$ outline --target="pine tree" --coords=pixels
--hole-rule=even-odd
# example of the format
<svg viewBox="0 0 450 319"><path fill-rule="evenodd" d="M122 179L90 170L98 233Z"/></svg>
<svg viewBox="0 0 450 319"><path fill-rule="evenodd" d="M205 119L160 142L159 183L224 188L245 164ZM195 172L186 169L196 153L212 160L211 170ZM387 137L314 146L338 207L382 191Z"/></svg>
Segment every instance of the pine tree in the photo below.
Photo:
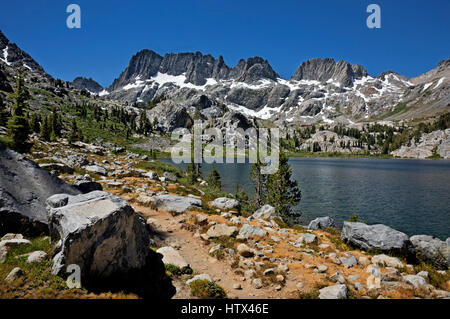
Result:
<svg viewBox="0 0 450 319"><path fill-rule="evenodd" d="M289 216L291 212L291 208L299 203L301 199L301 192L296 181L291 179L292 175L292 170L288 163L288 157L283 152L280 155L279 167L278 171L274 174L267 175L267 180L266 184L267 190L267 195L264 202L273 206L280 217Z"/></svg>
<svg viewBox="0 0 450 319"><path fill-rule="evenodd" d="M42 123L40 129L40 134L41 138L45 141L50 141L51 137L51 130L48 117L44 116L42 120Z"/></svg>
<svg viewBox="0 0 450 319"><path fill-rule="evenodd" d="M68 139L69 143L73 143L75 141L79 140L83 140L83 135L81 131L78 127L77 122L75 118L73 118L71 122L70 130L69 132Z"/></svg>
<svg viewBox="0 0 450 319"><path fill-rule="evenodd" d="M0 125L2 126L6 124L7 122L8 115L9 115L5 105L4 104L1 94L0 97Z"/></svg>
<svg viewBox="0 0 450 319"><path fill-rule="evenodd" d="M24 84L24 80L22 74L18 74L16 82L16 90L14 94L14 103L12 109L12 115L11 119L7 122L8 134L12 141L12 147L19 151L25 151L27 145L26 142L28 138L29 134L29 126L27 118L23 115L25 114L26 101L28 97L28 93L26 89Z"/></svg>
<svg viewBox="0 0 450 319"><path fill-rule="evenodd" d="M196 177L195 169L195 165L192 160L191 163L189 163L186 169L186 173L188 184L192 185L196 183L197 175Z"/></svg>
<svg viewBox="0 0 450 319"><path fill-rule="evenodd" d="M238 184L236 184L236 188L235 192L234 197L241 205L240 213L244 216L253 214L258 207L248 194L244 189L240 188Z"/></svg>
<svg viewBox="0 0 450 319"><path fill-rule="evenodd" d="M213 167L207 180L208 185L216 190L220 191L222 186L221 182L221 178L219 173L215 167Z"/></svg>
<svg viewBox="0 0 450 319"><path fill-rule="evenodd" d="M261 171L264 166L264 164L259 160L259 156L258 154L256 163L253 163L250 170L250 179L252 182L254 186L255 190L255 197L256 203L260 206L262 206L264 195L265 197L266 191L266 175L262 174Z"/></svg>
<svg viewBox="0 0 450 319"><path fill-rule="evenodd" d="M41 120L40 115L35 113L35 114L32 115L30 122L30 127L31 131L35 133L39 133L40 131L40 122Z"/></svg>

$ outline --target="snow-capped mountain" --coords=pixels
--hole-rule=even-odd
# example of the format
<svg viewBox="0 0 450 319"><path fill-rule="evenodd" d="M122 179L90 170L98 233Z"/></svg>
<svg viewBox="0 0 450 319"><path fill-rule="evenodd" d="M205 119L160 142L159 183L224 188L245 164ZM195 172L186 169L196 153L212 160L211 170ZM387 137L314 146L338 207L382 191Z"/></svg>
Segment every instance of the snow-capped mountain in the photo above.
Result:
<svg viewBox="0 0 450 319"><path fill-rule="evenodd" d="M230 110L238 112L250 117L273 120L280 124L287 124L301 122L333 122L337 120L341 122L364 121L378 117L388 112L395 110L399 103L404 102L405 94L422 82L415 82L392 71L385 72L375 77L370 76L363 66L342 61L335 61L329 58L321 59L311 59L302 63L290 80L283 79L273 70L268 61L258 57L242 60L233 68L226 65L222 57L216 59L210 55L204 55L198 52L160 55L151 50L143 50L133 56L127 67L108 89L108 98L135 103L145 103L161 96L179 101L178 103L188 107L195 106L200 96L205 96L210 102L211 107L224 105ZM447 77L441 81L448 81Z"/></svg>
<svg viewBox="0 0 450 319"><path fill-rule="evenodd" d="M29 70L38 72L45 73L42 67L28 54L19 48L15 43L11 43L2 32L0 29L0 61L8 66L19 66Z"/></svg>

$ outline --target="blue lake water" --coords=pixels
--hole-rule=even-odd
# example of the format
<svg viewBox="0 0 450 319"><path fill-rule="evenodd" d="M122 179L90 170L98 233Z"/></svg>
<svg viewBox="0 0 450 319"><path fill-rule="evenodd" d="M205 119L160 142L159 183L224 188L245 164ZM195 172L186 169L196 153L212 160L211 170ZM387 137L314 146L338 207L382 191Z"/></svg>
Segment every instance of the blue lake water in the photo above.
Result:
<svg viewBox="0 0 450 319"><path fill-rule="evenodd" d="M445 240L450 234L450 161L415 160L348 158L337 159L323 158L292 158L289 162L293 171L293 178L297 180L302 191L302 200L295 210L301 212L305 223L310 220L320 216L333 216L340 227L345 220L355 213L369 224L382 223L404 232L409 235L420 234L430 234ZM251 193L253 189L249 179L250 164L203 164L202 173L206 177L213 165L217 168L222 178L223 190L234 193L237 184Z"/></svg>

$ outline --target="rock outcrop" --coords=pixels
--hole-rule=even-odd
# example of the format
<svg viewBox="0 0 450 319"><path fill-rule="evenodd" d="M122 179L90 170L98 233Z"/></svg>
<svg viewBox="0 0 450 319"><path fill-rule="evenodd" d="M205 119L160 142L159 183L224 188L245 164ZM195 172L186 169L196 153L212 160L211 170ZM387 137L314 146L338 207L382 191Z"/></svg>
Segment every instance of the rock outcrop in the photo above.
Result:
<svg viewBox="0 0 450 319"><path fill-rule="evenodd" d="M346 86L351 86L354 79L359 79L368 75L368 74L364 67L357 65L352 65L347 62L341 60L336 62L331 58L326 58L322 59L318 58L314 58L302 63L291 79L294 80L314 80L324 82L331 80L341 83Z"/></svg>
<svg viewBox="0 0 450 319"><path fill-rule="evenodd" d="M364 250L377 250L399 254L409 258L414 258L415 253L409 237L405 234L399 231L393 229L385 225L380 224L372 225L367 225L363 223L355 222L344 222L344 223L341 235L341 239L345 242L351 245Z"/></svg>
<svg viewBox="0 0 450 319"><path fill-rule="evenodd" d="M415 158L424 159L432 156L437 155L445 159L450 159L450 129L446 129L445 131L439 130L428 133L423 133L417 143L413 139L410 143L410 146L403 145L398 149L391 152L394 157L411 158Z"/></svg>
<svg viewBox="0 0 450 319"><path fill-rule="evenodd" d="M47 220L45 204L45 200L52 195L60 193L65 193L73 195L80 194L80 191L51 174L23 156L12 150L0 147L0 235L8 233L20 233L25 235L32 236L43 234L48 232Z"/></svg>

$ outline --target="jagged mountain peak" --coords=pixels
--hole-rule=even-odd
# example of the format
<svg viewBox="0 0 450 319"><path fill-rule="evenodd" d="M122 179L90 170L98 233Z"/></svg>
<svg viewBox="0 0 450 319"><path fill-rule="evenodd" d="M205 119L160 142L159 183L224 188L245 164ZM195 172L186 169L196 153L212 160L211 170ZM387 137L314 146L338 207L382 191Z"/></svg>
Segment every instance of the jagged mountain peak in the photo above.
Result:
<svg viewBox="0 0 450 319"><path fill-rule="evenodd" d="M83 90L84 89L92 93L98 94L99 93L103 91L103 87L97 82L91 78L80 77L76 77L70 84L75 88L79 90Z"/></svg>
<svg viewBox="0 0 450 319"><path fill-rule="evenodd" d="M210 78L215 81L226 80L234 80L251 84L262 79L267 79L276 80L279 76L272 68L267 60L260 57L251 57L246 60L242 59L239 62L234 68L230 68L225 62L222 56L216 59L210 54L204 54L198 51L192 52L168 53L162 56L151 50L141 50L131 58L128 66L109 88L109 91L116 91L138 80L148 80L155 77L159 74L173 76L184 76L183 82L192 84L196 86L204 86Z"/></svg>
<svg viewBox="0 0 450 319"><path fill-rule="evenodd" d="M279 76L273 69L270 65L268 61L260 57L259 56L248 58L245 62L242 58L238 64L235 68L237 77L237 81L242 82L251 83L256 82L262 79L268 79L276 81Z"/></svg>
<svg viewBox="0 0 450 319"><path fill-rule="evenodd" d="M336 61L332 58L312 58L302 63L291 79L296 81L305 80L314 80L324 82L331 80L338 82L346 86L351 86L355 78L358 79L368 75L366 69L362 66L357 64L353 65L343 60Z"/></svg>
<svg viewBox="0 0 450 319"><path fill-rule="evenodd" d="M32 71L40 72L41 74L45 73L44 69L27 53L22 50L14 43L10 42L8 38L4 34L0 29L0 62L2 62L8 66L18 66L23 67Z"/></svg>

